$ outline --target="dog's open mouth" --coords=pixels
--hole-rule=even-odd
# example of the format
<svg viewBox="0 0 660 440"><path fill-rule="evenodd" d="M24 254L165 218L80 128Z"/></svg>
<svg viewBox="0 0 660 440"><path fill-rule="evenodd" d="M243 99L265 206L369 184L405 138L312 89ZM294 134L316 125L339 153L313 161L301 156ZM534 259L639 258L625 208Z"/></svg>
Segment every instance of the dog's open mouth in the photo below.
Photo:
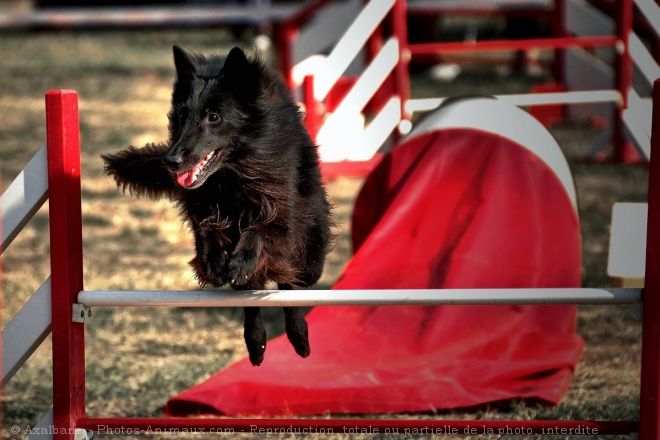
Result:
<svg viewBox="0 0 660 440"><path fill-rule="evenodd" d="M186 171L177 173L176 178L177 182L183 187L190 187L193 185L205 176L208 165L216 159L219 154L220 150L218 148L207 155L207 156L192 168Z"/></svg>

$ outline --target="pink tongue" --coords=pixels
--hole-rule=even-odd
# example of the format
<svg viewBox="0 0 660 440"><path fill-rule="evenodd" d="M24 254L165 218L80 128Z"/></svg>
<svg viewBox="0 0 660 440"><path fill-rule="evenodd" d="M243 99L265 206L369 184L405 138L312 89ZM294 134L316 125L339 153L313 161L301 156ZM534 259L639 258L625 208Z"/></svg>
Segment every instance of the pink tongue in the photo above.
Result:
<svg viewBox="0 0 660 440"><path fill-rule="evenodd" d="M183 187L188 187L192 185L195 179L194 178L194 168L190 170L185 172L179 173L177 173L177 177L176 179L179 184Z"/></svg>

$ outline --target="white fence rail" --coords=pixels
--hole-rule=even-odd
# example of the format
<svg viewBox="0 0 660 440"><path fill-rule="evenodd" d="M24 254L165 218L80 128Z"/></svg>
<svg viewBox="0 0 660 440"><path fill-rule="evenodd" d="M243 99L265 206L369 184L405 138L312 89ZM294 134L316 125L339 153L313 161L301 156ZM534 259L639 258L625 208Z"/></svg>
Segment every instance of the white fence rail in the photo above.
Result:
<svg viewBox="0 0 660 440"><path fill-rule="evenodd" d="M32 296L7 325L2 333L3 342L2 347L2 388L8 382L50 333L51 329L51 286L49 277Z"/></svg>
<svg viewBox="0 0 660 440"><path fill-rule="evenodd" d="M323 66L314 77L314 93L316 101L323 101L331 89L363 47L374 30L392 8L394 4L394 0L369 1L360 13L324 61Z"/></svg>
<svg viewBox="0 0 660 440"><path fill-rule="evenodd" d="M497 99L520 107L536 105L577 104L610 103L615 103L620 104L622 100L619 92L615 90L588 90L586 91L554 92L527 94L518 94L494 95ZM406 102L405 107L407 112L429 111L434 109L441 105L446 98L420 98L418 99L411 99Z"/></svg>
<svg viewBox="0 0 660 440"><path fill-rule="evenodd" d="M47 155L45 144L32 158L26 166L0 197L0 212L2 220L2 241L0 245L0 253L4 252L18 234L48 198L47 166Z"/></svg>

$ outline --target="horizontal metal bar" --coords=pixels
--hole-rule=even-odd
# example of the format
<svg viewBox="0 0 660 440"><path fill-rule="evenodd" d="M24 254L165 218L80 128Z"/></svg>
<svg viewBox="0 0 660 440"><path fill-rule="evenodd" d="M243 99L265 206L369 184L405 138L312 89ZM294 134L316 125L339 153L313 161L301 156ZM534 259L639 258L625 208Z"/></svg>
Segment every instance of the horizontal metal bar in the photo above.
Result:
<svg viewBox="0 0 660 440"><path fill-rule="evenodd" d="M407 48L412 56L425 55L444 55L452 53L466 53L500 51L508 51L532 49L562 49L610 46L614 46L618 40L616 36L587 36L583 37L563 37L511 40L498 40L447 42L425 43L417 43L409 44Z"/></svg>
<svg viewBox="0 0 660 440"><path fill-rule="evenodd" d="M590 90L588 91L554 92L542 93L513 94L505 95L495 95L496 99L518 106L543 105L572 104L611 103L621 104L622 100L620 92L616 90ZM421 98L406 101L405 106L406 112L413 113L419 111L429 111L434 109L441 105L446 98Z"/></svg>
<svg viewBox="0 0 660 440"><path fill-rule="evenodd" d="M304 434L361 434L376 435L389 433L403 435L407 434L458 435L482 435L486 434L503 435L626 435L639 431L639 423L634 421L588 421L566 420L468 420L418 419L361 419L281 418L81 418L76 421L76 427L100 434L127 434L224 433L247 432L255 435Z"/></svg>
<svg viewBox="0 0 660 440"><path fill-rule="evenodd" d="M543 105L564 104L610 103L622 104L622 97L619 91L615 90L590 90L586 91L578 91L558 92L538 93L499 95L495 96L500 100L510 103L517 106Z"/></svg>
<svg viewBox="0 0 660 440"><path fill-rule="evenodd" d="M447 0L439 1L417 0L408 0L406 9L409 15L437 15L442 14L446 15L451 14L457 15L468 14L474 15L479 14L494 14L498 13L502 14L516 12L530 13L531 12L546 12L553 11L555 6L553 1L545 0L522 1L518 0L472 0L468 1L462 0Z"/></svg>
<svg viewBox="0 0 660 440"><path fill-rule="evenodd" d="M235 307L256 306L273 307L277 306L360 305L370 306L377 305L504 305L527 304L620 304L641 302L642 289L628 288L606 289L584 288L531 288L529 289L418 289L396 290L267 290L241 291L219 290L169 291L83 291L79 293L78 302L86 307L105 306L110 307L133 306L164 307Z"/></svg>

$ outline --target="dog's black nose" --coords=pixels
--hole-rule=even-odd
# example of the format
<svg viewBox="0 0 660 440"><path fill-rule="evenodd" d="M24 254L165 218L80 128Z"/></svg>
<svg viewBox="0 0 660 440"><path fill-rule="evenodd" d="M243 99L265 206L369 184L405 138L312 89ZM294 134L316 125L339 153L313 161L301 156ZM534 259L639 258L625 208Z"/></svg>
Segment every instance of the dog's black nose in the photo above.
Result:
<svg viewBox="0 0 660 440"><path fill-rule="evenodd" d="M163 161L166 167L171 169L176 170L183 160L182 155L180 154L172 154L168 152L163 158Z"/></svg>

